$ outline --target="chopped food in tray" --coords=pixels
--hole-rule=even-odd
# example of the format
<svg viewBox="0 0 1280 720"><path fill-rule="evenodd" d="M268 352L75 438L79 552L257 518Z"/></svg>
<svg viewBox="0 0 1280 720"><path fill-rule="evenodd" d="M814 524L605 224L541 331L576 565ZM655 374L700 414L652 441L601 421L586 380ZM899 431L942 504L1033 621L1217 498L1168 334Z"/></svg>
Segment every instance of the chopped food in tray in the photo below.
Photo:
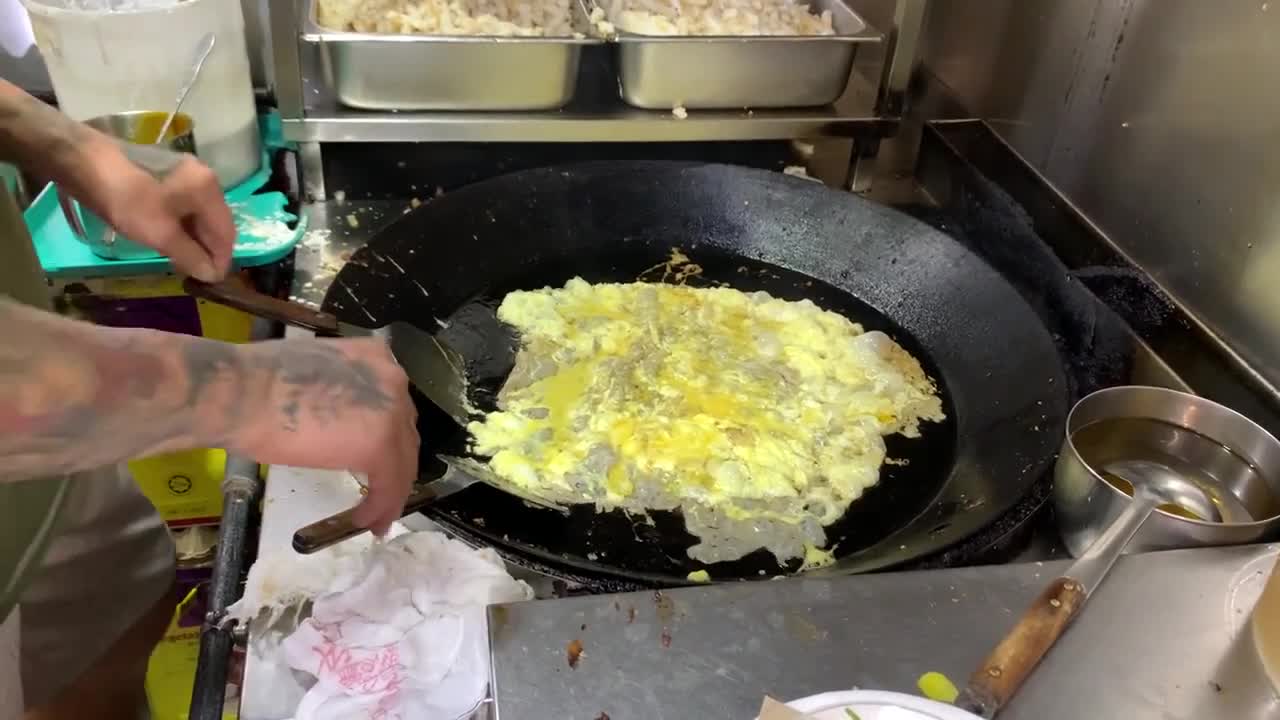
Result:
<svg viewBox="0 0 1280 720"><path fill-rule="evenodd" d="M603 0L591 11L591 19L598 32L609 37L619 31L642 35L661 36L819 36L835 34L831 12L827 10L815 14L807 4L791 0Z"/></svg>
<svg viewBox="0 0 1280 720"><path fill-rule="evenodd" d="M572 21L571 0L318 0L317 23L332 30L378 33L435 35L527 37L570 37L575 35Z"/></svg>
<svg viewBox="0 0 1280 720"><path fill-rule="evenodd" d="M851 503L877 482L887 455L883 437L895 433L915 438L921 422L944 419L936 388L916 360L883 333L870 331L809 301L787 302L761 292L749 294L727 288L697 288L657 283L593 284L574 278L562 289L510 292L499 307L498 318L517 329L522 339L514 370L499 395L499 410L470 425L476 453L489 457L492 470L518 488L562 505L589 503L642 515L651 510L681 509L688 531L702 541L688 550L691 558L706 563L735 560L763 546L782 561L802 557L807 567L829 563L824 527L841 518Z"/></svg>

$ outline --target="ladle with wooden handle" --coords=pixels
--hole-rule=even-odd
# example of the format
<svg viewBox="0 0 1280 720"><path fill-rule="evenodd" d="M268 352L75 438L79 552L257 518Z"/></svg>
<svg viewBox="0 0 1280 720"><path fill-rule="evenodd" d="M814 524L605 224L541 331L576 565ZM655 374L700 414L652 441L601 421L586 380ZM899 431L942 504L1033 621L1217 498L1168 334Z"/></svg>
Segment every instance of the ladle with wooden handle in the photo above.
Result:
<svg viewBox="0 0 1280 720"><path fill-rule="evenodd" d="M1221 513L1203 488L1164 465L1146 461L1122 461L1105 466L1107 472L1131 484L1134 489L1133 498L1126 508L1062 576L1054 579L1036 599L1014 627L997 645L971 677L955 702L958 707L985 718L992 718L1005 706L1079 613L1087 600L1102 582L1122 553L1125 547L1156 508L1168 502L1186 508L1205 520L1221 522Z"/></svg>

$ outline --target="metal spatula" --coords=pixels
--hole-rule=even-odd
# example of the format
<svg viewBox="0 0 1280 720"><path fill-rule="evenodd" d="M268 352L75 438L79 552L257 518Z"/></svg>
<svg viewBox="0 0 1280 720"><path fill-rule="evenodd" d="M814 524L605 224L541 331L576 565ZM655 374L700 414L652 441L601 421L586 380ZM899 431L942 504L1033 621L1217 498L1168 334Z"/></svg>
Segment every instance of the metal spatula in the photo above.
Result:
<svg viewBox="0 0 1280 720"><path fill-rule="evenodd" d="M406 322L394 322L381 328L369 329L340 321L334 315L314 310L301 304L275 298L256 291L235 277L211 285L188 277L184 282L184 289L192 296L241 310L250 314L328 335L351 337L381 336L388 341L391 351L411 381L426 398L446 412L464 428L472 416L467 401L467 382L463 356L442 340Z"/></svg>

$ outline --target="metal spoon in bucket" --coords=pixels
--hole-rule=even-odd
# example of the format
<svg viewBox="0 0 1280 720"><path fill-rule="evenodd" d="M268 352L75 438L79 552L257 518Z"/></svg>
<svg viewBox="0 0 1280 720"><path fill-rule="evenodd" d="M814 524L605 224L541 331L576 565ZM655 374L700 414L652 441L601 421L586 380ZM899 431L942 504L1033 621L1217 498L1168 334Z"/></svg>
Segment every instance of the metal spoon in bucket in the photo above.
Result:
<svg viewBox="0 0 1280 720"><path fill-rule="evenodd" d="M174 108L167 116L159 130L153 144L157 145L162 144L172 124L179 113L186 98L198 79L204 64L211 53L216 43L216 36L212 31L204 35L197 47L194 61L187 80L180 89L175 101ZM117 237L117 233L113 228L107 227L104 234L103 244L108 248L113 247Z"/></svg>
<svg viewBox="0 0 1280 720"><path fill-rule="evenodd" d="M1131 539L1159 506L1169 504L1185 508L1207 521L1219 522L1223 519L1217 506L1200 485L1159 463L1144 461L1123 461L1105 465L1104 471L1131 484L1134 489L1132 500L1123 511L1062 575L1051 582L971 677L955 702L957 706L984 718L992 718L1012 697L1080 611L1087 599L1103 581Z"/></svg>
<svg viewBox="0 0 1280 720"><path fill-rule="evenodd" d="M176 99L173 111L167 117L158 134L155 144L161 143L168 131L174 119L178 114L187 96L197 82L204 64L214 48L216 43L216 35L212 32L205 34L197 47L195 58L187 82L182 86Z"/></svg>

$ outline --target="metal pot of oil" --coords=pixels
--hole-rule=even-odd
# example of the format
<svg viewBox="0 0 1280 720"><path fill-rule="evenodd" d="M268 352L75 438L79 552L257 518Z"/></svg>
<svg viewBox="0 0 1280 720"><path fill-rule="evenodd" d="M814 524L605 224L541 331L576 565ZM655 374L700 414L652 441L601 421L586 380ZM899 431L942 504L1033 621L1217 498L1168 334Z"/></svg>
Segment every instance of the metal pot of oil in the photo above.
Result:
<svg viewBox="0 0 1280 720"><path fill-rule="evenodd" d="M1270 539L1280 531L1280 441L1243 415L1204 398L1164 388L1129 386L1100 390L1080 400L1068 416L1066 437L1056 465L1053 499L1057 523L1068 551L1077 557L1105 530L1130 502L1133 488L1106 468L1127 461L1158 462L1199 486L1213 503L1222 522L1208 521L1202 508L1174 503L1162 504L1130 541L1125 552L1250 543Z"/></svg>

